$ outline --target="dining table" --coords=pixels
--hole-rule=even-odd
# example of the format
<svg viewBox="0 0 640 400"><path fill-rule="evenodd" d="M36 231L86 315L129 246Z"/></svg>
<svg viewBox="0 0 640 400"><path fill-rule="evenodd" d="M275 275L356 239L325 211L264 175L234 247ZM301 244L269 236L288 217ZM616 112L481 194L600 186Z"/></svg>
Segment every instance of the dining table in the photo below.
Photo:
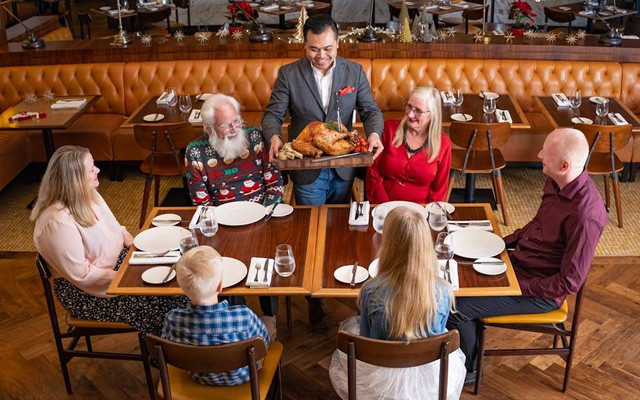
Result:
<svg viewBox="0 0 640 400"><path fill-rule="evenodd" d="M317 1L315 2L306 3L298 2L284 2L276 7L270 6L264 6L257 8L258 12L271 15L278 16L279 20L279 27L282 31L286 29L285 15L293 13L300 12L303 7L307 9L322 10L331 7L331 3Z"/></svg>
<svg viewBox="0 0 640 400"><path fill-rule="evenodd" d="M136 125L142 125L153 124L153 122L148 122L144 120L145 115L158 114L163 115L163 119L156 122L169 123L173 123L188 122L191 112L185 114L179 109L178 105L158 104L156 102L160 96L148 96L144 102L126 118L121 127L126 128L131 128ZM202 106L203 102L199 96L191 95L192 109L199 110ZM202 127L202 122L190 122L194 127Z"/></svg>
<svg viewBox="0 0 640 400"><path fill-rule="evenodd" d="M575 3L561 4L549 7L549 8L559 13L572 14L579 18L585 18L587 21L586 31L589 33L593 33L593 23L599 21L603 20L607 21L612 19L621 18L625 20L622 25L625 25L626 18L637 13L637 11L630 9L619 8L615 7L615 2L613 7L606 6L606 8L602 9L585 4L585 2L573 2Z"/></svg>
<svg viewBox="0 0 640 400"><path fill-rule="evenodd" d="M478 93L465 93L462 106L456 106L450 103L443 102L442 107L442 126L446 128L450 127L452 120L452 115L462 113L469 115L473 118L468 122L498 123L498 121L496 113L487 114L483 112L483 106L484 98ZM530 129L531 126L524 112L513 95L509 94L495 93L499 96L496 99L496 110L507 110L512 118L511 129Z"/></svg>
<svg viewBox="0 0 640 400"><path fill-rule="evenodd" d="M444 15L470 10L482 9L483 5L469 2L462 1L450 4L449 5L439 4L433 1L428 2L420 1L410 1L405 3L410 15L424 11L429 14L432 14L433 22L437 28L439 25L439 16ZM403 2L389 2L389 7L399 10L401 9Z"/></svg>

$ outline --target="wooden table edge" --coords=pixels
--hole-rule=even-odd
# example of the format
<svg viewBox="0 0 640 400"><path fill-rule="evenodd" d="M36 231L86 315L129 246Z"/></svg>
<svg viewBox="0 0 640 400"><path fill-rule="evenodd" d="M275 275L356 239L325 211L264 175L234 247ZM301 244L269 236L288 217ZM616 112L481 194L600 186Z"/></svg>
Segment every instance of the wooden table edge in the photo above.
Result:
<svg viewBox="0 0 640 400"><path fill-rule="evenodd" d="M553 129L557 129L559 126L555 120L551 115L545 106L540 99L542 97L549 97L547 96L534 96L534 102L537 106L540 111L545 117L552 127Z"/></svg>
<svg viewBox="0 0 640 400"><path fill-rule="evenodd" d="M135 126L136 125L130 121L156 96L152 95L151 95L141 103L141 105L136 108L125 120L121 125L120 127L123 128L131 128Z"/></svg>
<svg viewBox="0 0 640 400"><path fill-rule="evenodd" d="M319 209L319 213L317 223L318 225L315 245L315 257L313 273L312 290L312 297L314 292L322 290L324 258L326 235L326 222L329 206L327 205L322 205Z"/></svg>
<svg viewBox="0 0 640 400"><path fill-rule="evenodd" d="M636 123L639 126L632 126L632 132L640 132L640 118L638 118L636 114L625 105L618 97L614 97L614 98L619 105L625 110Z"/></svg>
<svg viewBox="0 0 640 400"><path fill-rule="evenodd" d="M520 123L516 123L512 124L512 128L519 129L531 129L531 126L526 116L521 107L517 101L513 96L512 94L508 93L507 94L517 113L522 122Z"/></svg>

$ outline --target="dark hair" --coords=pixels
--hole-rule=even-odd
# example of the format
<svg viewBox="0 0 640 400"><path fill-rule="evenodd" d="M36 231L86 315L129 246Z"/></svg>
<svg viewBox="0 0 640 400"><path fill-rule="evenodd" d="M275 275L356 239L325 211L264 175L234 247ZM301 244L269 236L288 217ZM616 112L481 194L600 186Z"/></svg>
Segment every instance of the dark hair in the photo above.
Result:
<svg viewBox="0 0 640 400"><path fill-rule="evenodd" d="M338 27L335 21L327 14L319 14L311 16L307 19L304 25L303 30L303 34L306 42L307 34L310 30L314 34L318 35L323 33L330 28L334 33L335 39L337 40L339 35L338 32Z"/></svg>

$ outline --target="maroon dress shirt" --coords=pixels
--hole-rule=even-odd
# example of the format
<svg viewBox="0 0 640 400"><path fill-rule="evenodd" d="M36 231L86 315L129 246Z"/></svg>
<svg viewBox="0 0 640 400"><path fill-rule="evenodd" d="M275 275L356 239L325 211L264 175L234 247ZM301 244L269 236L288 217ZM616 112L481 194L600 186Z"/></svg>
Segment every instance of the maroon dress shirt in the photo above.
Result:
<svg viewBox="0 0 640 400"><path fill-rule="evenodd" d="M508 248L515 246L510 255L523 296L531 296L547 299L554 299L559 307L569 293L576 293L586 280L597 245L608 218L603 201L594 183L585 171L561 190L552 179L548 178L543 190L542 202L534 219L522 228L504 238Z"/></svg>

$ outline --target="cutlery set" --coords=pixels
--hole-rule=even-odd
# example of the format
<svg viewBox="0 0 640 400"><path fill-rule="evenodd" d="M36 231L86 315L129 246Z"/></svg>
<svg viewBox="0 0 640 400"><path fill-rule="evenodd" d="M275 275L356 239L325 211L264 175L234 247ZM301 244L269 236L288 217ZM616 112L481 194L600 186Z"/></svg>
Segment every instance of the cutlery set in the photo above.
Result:
<svg viewBox="0 0 640 400"><path fill-rule="evenodd" d="M276 207L277 207L278 202L276 200L271 207L271 209L268 213L265 218L265 221L267 221L272 217Z"/></svg>
<svg viewBox="0 0 640 400"><path fill-rule="evenodd" d="M260 263L256 263L255 267L256 271L253 281L258 282L259 282L259 273L261 269L264 270L264 277L262 281L265 283L269 282L268 281L268 268L269 258L266 258L261 268Z"/></svg>

